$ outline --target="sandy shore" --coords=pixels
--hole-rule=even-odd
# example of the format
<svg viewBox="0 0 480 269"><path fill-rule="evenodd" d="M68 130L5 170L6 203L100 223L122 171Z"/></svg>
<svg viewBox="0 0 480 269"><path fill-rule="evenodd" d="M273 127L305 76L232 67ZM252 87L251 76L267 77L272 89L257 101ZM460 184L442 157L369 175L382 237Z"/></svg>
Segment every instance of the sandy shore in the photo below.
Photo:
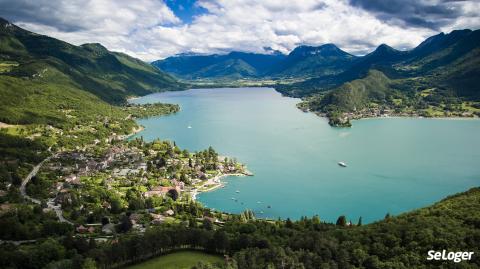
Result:
<svg viewBox="0 0 480 269"><path fill-rule="evenodd" d="M246 176L250 176L254 175L249 171L247 170L243 173L232 173L222 174L216 175L216 176L205 181L202 185L197 188L193 189L190 193L192 200L196 200L198 194L202 192L209 192L225 186L225 182L221 180L223 179L222 178L230 176L237 176L242 177ZM211 187L204 189L202 188L207 185L211 185Z"/></svg>

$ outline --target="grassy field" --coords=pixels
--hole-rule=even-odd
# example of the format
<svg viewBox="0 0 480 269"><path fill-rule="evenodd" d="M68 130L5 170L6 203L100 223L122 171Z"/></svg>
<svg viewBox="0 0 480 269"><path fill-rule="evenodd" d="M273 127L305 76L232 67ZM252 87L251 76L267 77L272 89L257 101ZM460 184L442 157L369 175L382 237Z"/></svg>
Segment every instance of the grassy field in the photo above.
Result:
<svg viewBox="0 0 480 269"><path fill-rule="evenodd" d="M200 262L207 263L223 263L223 258L219 256L207 254L199 251L181 251L151 259L145 262L131 266L125 268L128 269L180 269L189 269L191 268Z"/></svg>

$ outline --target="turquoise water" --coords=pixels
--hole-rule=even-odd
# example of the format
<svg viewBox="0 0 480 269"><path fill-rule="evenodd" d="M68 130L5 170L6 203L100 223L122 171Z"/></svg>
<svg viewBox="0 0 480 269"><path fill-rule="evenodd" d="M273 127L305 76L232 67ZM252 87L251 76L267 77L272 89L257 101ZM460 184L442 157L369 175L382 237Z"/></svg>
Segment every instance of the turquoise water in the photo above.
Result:
<svg viewBox="0 0 480 269"><path fill-rule="evenodd" d="M229 177L225 188L199 195L199 201L212 208L237 213L247 208L256 211L258 216L273 218L297 218L318 214L322 220L333 221L341 214L355 222L361 215L365 223L381 219L388 213L397 214L428 205L449 195L480 185L480 120L415 119L407 118L373 119L355 121L351 129L331 128L325 119L310 113L303 113L295 107L298 99L283 97L271 88L239 88L235 89L196 89L187 91L153 94L133 101L138 103L155 102L178 103L182 111L172 116L149 118L138 122L147 128L137 135L149 140L157 138L173 140L181 147L191 150L199 150L212 146L223 155L233 156L248 166L255 176L251 177ZM349 164L346 169L337 165L340 160Z"/></svg>

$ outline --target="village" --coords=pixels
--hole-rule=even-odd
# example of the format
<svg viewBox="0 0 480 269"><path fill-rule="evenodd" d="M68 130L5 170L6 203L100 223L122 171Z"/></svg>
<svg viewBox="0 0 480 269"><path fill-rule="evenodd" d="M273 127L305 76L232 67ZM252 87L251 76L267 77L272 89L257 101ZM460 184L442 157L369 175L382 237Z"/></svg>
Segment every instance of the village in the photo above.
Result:
<svg viewBox="0 0 480 269"><path fill-rule="evenodd" d="M184 222L188 225L197 225L192 222L202 223L206 221L220 226L229 218L227 214L216 213L202 207L195 199L198 192L209 191L224 185L220 178L228 175L243 176L251 175L244 165L232 159L218 155L212 148L194 153L179 149L174 142L156 140L152 142L146 142L141 138L129 140L114 139L103 148L85 147L79 150L59 152L42 165L38 172L27 186L26 192L31 194L33 200L41 201L44 213L55 211L60 221L73 224L77 234L101 240L107 240L116 234L130 230L142 233L150 226L165 223L175 223ZM44 192L38 190L38 186L47 186Z"/></svg>

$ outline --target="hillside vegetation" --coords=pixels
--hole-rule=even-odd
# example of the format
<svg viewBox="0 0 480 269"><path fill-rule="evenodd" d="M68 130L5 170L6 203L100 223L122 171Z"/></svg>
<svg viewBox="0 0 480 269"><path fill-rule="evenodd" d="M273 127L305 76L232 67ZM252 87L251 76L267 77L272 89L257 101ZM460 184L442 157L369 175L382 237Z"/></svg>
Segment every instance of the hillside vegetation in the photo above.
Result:
<svg viewBox="0 0 480 269"><path fill-rule="evenodd" d="M104 115L116 110L111 105L123 104L128 96L143 95L156 91L175 90L182 89L182 85L170 76L162 72L148 64L124 54L111 52L99 44L87 44L80 46L75 46L50 37L36 34L22 29L0 18L0 96L0 121L14 124L39 123L58 124L66 121L65 117L72 117L81 118L93 115Z"/></svg>
<svg viewBox="0 0 480 269"><path fill-rule="evenodd" d="M222 265L209 266L205 265L195 268L240 268L244 269L277 268L297 268L301 269L336 268L479 268L480 260L477 254L480 250L480 216L478 209L480 202L480 188L474 188L466 192L449 197L431 206L398 216L386 215L385 219L372 224L361 226L361 220L350 225L346 216L340 216L336 224L325 223L317 216L296 221L286 220L269 221L242 218L238 215L232 215L232 219L223 226L218 226L206 221L197 227L184 224L168 224L150 228L143 234L133 233L121 236L117 243L89 243L82 237L75 238L68 236L57 241L51 238L40 242L40 245L6 246L0 247L0 266L8 268L41 268L47 264L52 268L73 268L82 256L90 263L97 264L98 268L113 268L120 267L124 264L137 263L156 255L167 254L176 249L193 248L222 255L226 254L231 258ZM475 253L471 260L456 263L452 261L427 261L427 254L429 250L466 251ZM177 210L186 214L195 210L195 204L177 206ZM72 253L81 253L80 257Z"/></svg>

